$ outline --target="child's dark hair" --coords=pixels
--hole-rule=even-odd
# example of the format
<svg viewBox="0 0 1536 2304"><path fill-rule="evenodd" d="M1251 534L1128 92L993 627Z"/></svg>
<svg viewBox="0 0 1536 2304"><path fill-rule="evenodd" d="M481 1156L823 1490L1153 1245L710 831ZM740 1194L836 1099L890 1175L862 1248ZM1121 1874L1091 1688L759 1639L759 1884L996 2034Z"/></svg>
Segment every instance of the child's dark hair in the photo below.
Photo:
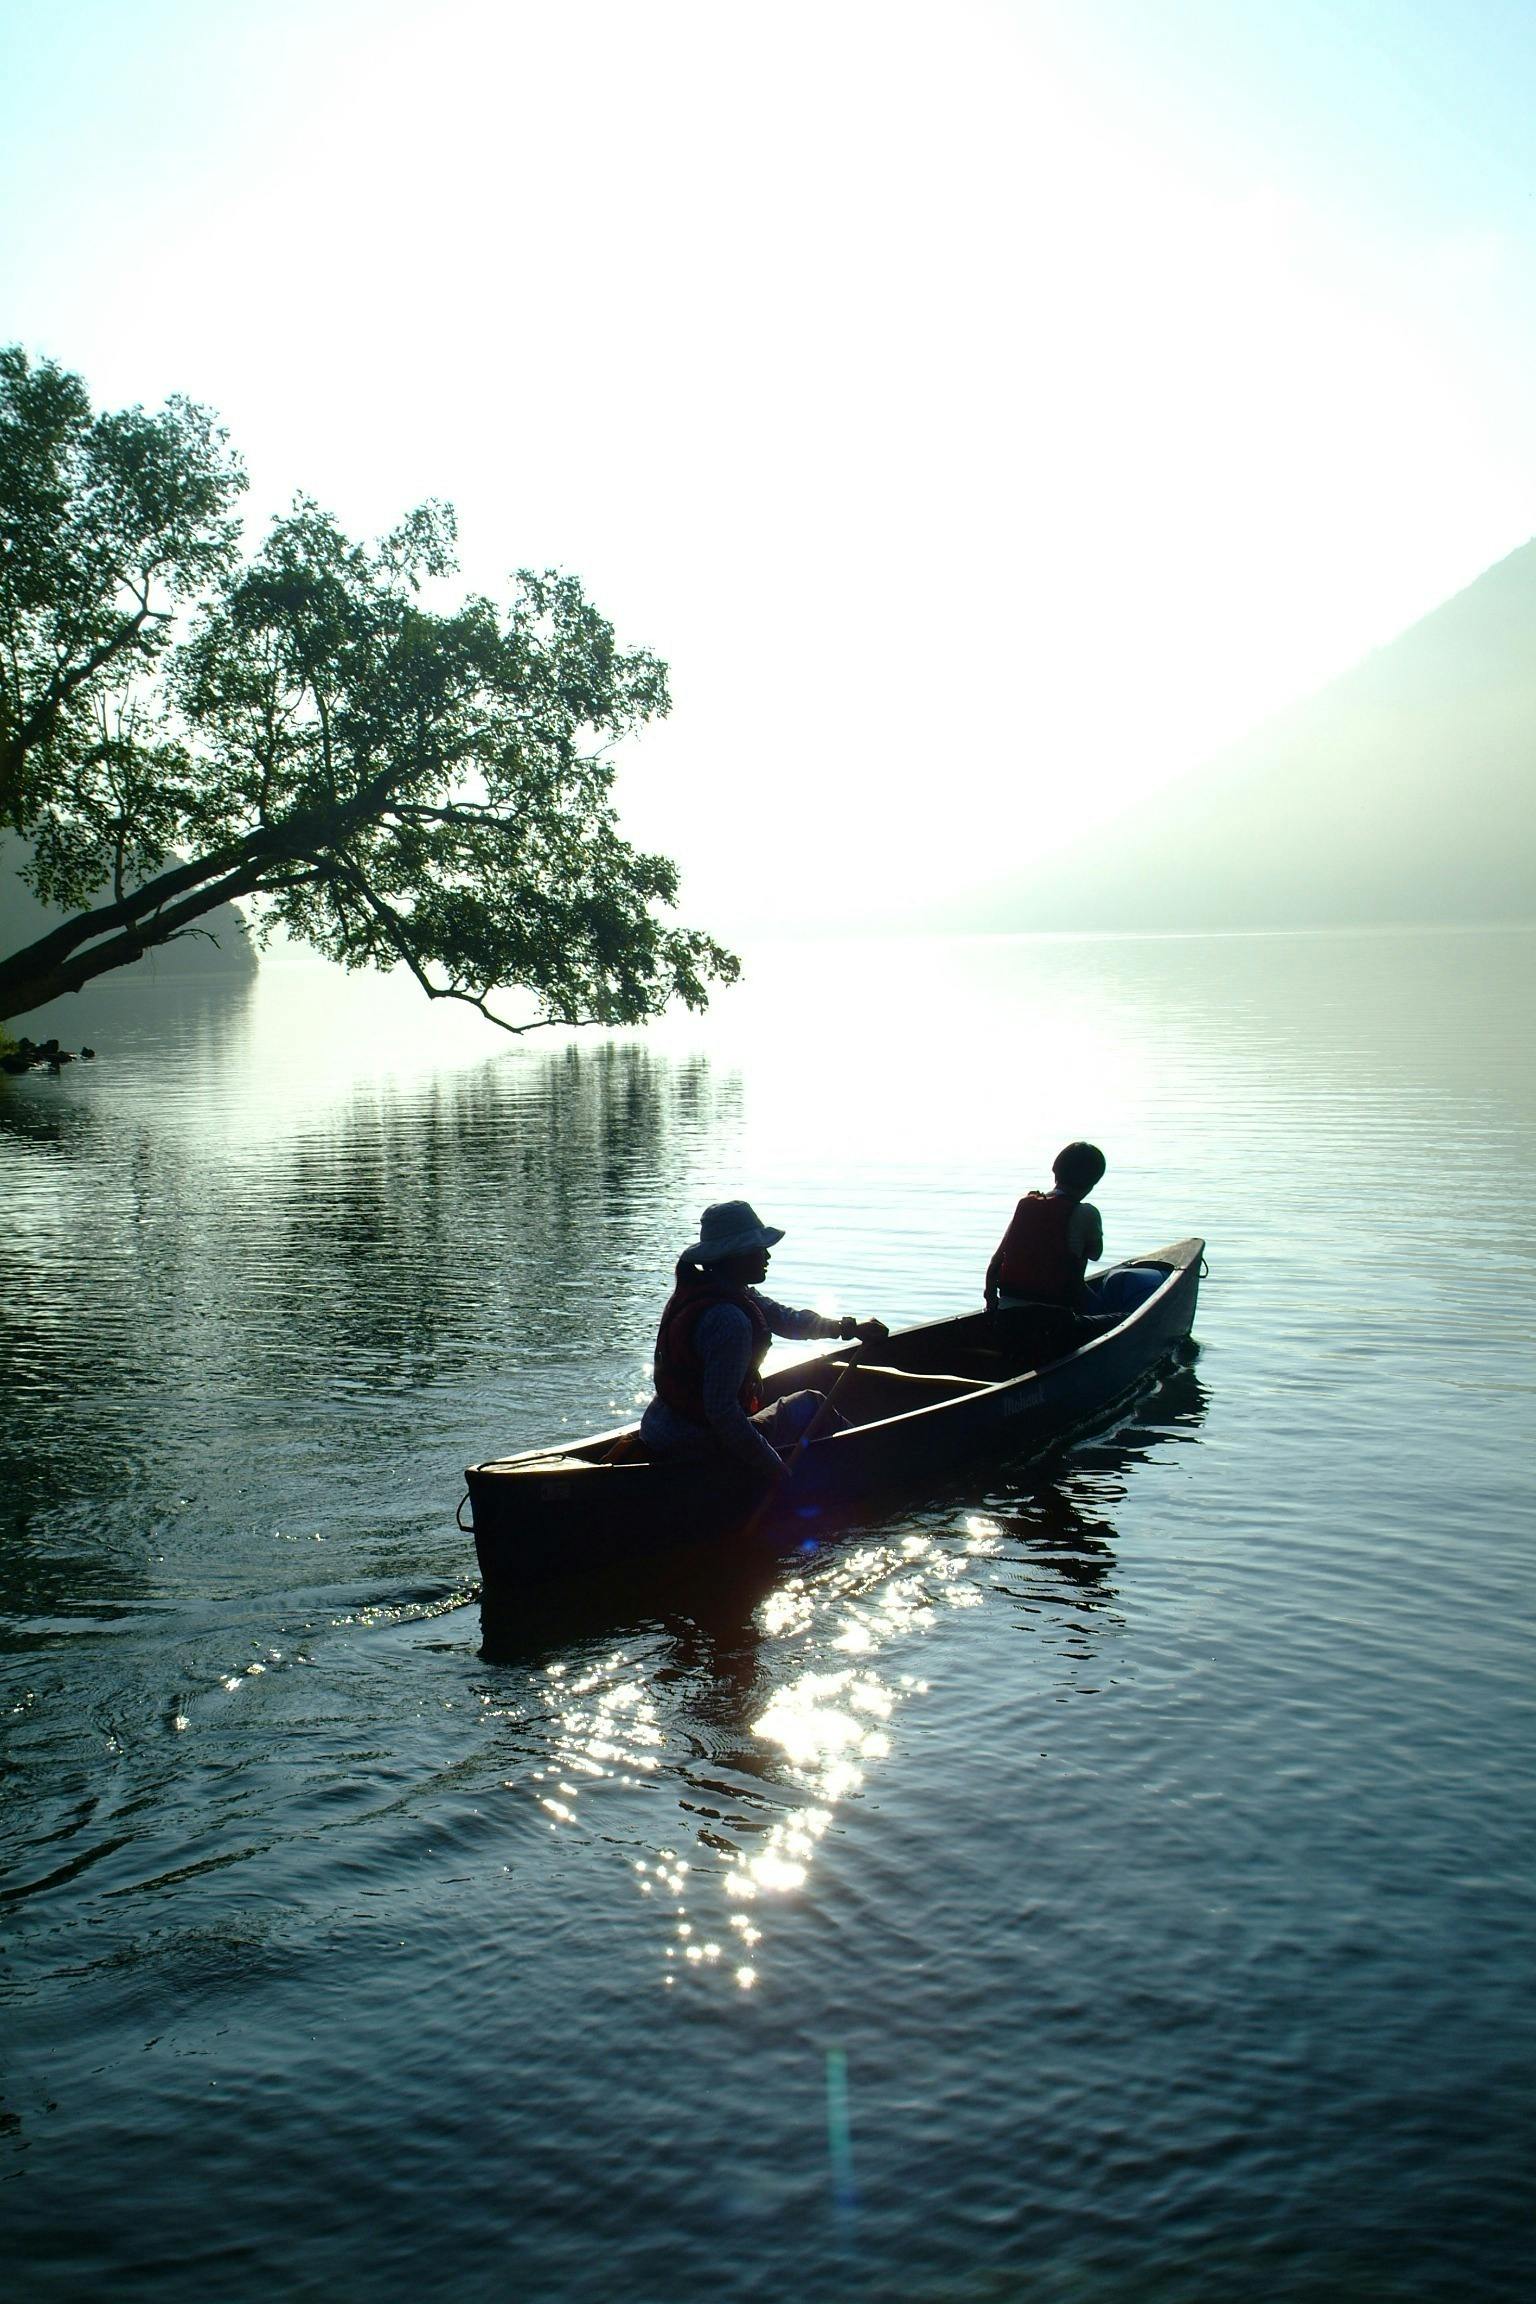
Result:
<svg viewBox="0 0 1536 2304"><path fill-rule="evenodd" d="M1053 1163L1053 1174L1058 1187L1080 1199L1099 1182L1106 1170L1107 1164L1104 1154L1093 1144L1083 1141L1074 1141L1061 1149Z"/></svg>

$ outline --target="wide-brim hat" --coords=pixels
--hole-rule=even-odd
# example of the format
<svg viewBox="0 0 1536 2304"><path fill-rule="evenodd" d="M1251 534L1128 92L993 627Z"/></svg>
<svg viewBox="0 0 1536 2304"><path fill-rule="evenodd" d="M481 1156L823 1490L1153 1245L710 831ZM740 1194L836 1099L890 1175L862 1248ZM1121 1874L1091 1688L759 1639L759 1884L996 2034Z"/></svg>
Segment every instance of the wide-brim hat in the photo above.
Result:
<svg viewBox="0 0 1536 2304"><path fill-rule="evenodd" d="M715 1263L759 1249L769 1249L785 1237L782 1229L764 1225L750 1204L742 1199L711 1205L705 1209L701 1221L699 1239L683 1253L686 1260L702 1264Z"/></svg>

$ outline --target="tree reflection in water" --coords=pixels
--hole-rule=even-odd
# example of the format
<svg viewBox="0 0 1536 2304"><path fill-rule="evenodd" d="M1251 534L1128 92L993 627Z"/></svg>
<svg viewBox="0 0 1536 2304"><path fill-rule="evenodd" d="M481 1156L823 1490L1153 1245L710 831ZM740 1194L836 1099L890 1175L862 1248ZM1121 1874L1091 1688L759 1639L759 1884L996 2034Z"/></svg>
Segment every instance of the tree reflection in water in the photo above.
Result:
<svg viewBox="0 0 1536 2304"><path fill-rule="evenodd" d="M257 1094L240 1037L245 989L162 993L134 1048L86 1082L7 1082L0 1109L10 1240L0 1317L0 1385L9 1406L0 1444L1 1605L20 1615L53 1614L71 1591L135 1599L154 1583L153 1562L181 1600L218 1588L243 1552L260 1576L275 1528L364 1537L368 1551L348 1564L373 1577L394 1564L418 1579L433 1546L453 1541L442 1502L471 1454L544 1436L577 1413L567 1388L631 1408L681 1227L733 1131L741 1084L701 1059L672 1061L626 1043L519 1051L409 1083L369 1080L311 1109L272 1075Z"/></svg>

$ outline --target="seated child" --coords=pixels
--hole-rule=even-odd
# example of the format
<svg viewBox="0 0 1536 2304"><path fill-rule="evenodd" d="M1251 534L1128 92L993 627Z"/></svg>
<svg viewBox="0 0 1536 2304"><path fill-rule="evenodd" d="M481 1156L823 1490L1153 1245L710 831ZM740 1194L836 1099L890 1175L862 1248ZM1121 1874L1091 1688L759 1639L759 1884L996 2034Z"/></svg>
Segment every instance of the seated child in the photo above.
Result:
<svg viewBox="0 0 1536 2304"><path fill-rule="evenodd" d="M1097 1328L1115 1324L1160 1283L1161 1274L1122 1267L1088 1281L1086 1265L1104 1254L1100 1214L1086 1197L1106 1172L1106 1158L1096 1146L1079 1140L1064 1147L1053 1163L1054 1186L1050 1192L1031 1191L1020 1201L985 1274L986 1307L1020 1340L1037 1334L1042 1348L1068 1350Z"/></svg>

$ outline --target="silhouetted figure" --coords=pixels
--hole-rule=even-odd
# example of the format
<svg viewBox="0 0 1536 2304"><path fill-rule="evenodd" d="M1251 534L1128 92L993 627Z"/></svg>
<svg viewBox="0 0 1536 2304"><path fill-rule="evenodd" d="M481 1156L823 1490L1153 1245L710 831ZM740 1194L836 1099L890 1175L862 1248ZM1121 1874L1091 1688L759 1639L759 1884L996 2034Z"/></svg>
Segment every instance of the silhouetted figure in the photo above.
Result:
<svg viewBox="0 0 1536 2304"><path fill-rule="evenodd" d="M784 1237L782 1229L765 1226L746 1201L729 1201L705 1209L698 1238L677 1261L674 1289L662 1315L653 1362L656 1392L641 1421L641 1438L653 1456L691 1460L730 1459L755 1472L776 1478L786 1449L804 1434L826 1404L825 1394L813 1389L795 1392L765 1408L761 1401L761 1369L772 1338L883 1342L889 1332L879 1320L830 1319L808 1310L792 1310L761 1294L756 1284L766 1278L771 1248ZM831 1408L828 1427L843 1421Z"/></svg>
<svg viewBox="0 0 1536 2304"><path fill-rule="evenodd" d="M1069 1351L1098 1329L1115 1324L1160 1284L1161 1273L1122 1266L1088 1281L1087 1265L1104 1254L1101 1215L1086 1197L1107 1171L1105 1155L1094 1145L1077 1140L1062 1149L1053 1164L1054 1187L1046 1193L1034 1189L1017 1203L1014 1215L987 1268L984 1287L987 1306L1007 1347L1042 1356Z"/></svg>

